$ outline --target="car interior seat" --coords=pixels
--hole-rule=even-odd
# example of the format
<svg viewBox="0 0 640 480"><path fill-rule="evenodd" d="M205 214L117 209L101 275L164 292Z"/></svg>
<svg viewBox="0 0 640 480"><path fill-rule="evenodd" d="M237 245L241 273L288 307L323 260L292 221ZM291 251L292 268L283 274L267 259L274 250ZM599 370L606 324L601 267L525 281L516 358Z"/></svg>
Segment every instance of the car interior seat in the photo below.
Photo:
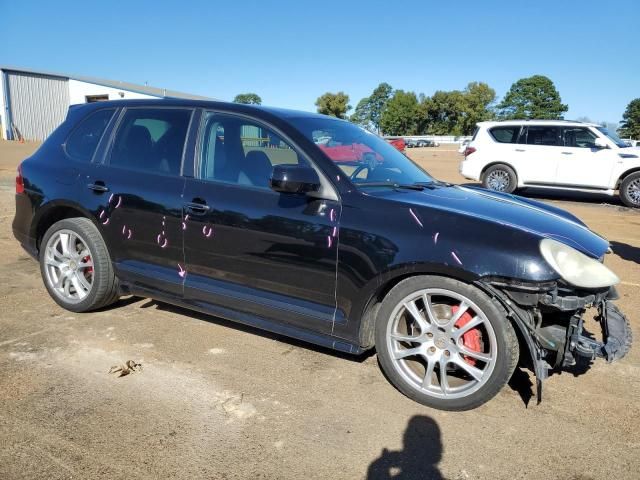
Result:
<svg viewBox="0 0 640 480"><path fill-rule="evenodd" d="M258 150L254 150L247 153L242 164L240 175L238 179L238 183L269 188L269 183L271 176L273 167L266 153Z"/></svg>

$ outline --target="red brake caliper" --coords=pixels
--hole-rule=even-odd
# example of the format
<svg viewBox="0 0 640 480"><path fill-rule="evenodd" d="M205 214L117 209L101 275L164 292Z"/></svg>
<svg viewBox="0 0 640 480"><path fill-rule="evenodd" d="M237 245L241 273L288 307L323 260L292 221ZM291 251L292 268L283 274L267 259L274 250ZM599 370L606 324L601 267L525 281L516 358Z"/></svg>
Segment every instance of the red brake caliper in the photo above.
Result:
<svg viewBox="0 0 640 480"><path fill-rule="evenodd" d="M93 267L88 267L85 271L85 277L88 277L93 271ZM90 260L91 258L89 254L82 259L83 262L86 262Z"/></svg>
<svg viewBox="0 0 640 480"><path fill-rule="evenodd" d="M476 328L475 328L463 334L462 341L463 345L470 350L481 352L483 351L482 336L481 332ZM459 328L460 328L473 319L471 315L467 310L454 325ZM465 355L464 358L469 364L474 365L476 364L476 360ZM452 306L452 313L454 316L459 307L459 306Z"/></svg>

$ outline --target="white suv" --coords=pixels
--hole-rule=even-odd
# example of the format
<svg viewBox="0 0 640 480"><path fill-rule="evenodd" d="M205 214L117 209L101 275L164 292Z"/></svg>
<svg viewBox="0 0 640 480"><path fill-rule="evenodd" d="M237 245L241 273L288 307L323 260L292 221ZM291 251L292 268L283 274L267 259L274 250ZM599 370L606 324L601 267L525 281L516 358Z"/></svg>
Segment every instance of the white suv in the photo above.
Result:
<svg viewBox="0 0 640 480"><path fill-rule="evenodd" d="M460 166L460 173L468 179L480 181L486 189L512 193L516 188L535 187L614 194L617 189L624 204L631 207L640 207L640 147L630 147L613 133L599 125L579 122L548 120L520 120L516 121L484 122L478 123L472 140L464 152L465 157Z"/></svg>

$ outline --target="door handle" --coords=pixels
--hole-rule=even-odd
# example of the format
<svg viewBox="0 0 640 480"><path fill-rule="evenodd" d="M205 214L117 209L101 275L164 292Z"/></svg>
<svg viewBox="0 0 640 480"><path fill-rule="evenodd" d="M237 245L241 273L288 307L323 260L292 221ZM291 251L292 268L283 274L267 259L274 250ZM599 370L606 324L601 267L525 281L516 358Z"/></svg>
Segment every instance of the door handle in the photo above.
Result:
<svg viewBox="0 0 640 480"><path fill-rule="evenodd" d="M109 187L105 186L103 182L99 181L96 182L87 184L87 188L94 191L95 192L100 193L109 192Z"/></svg>
<svg viewBox="0 0 640 480"><path fill-rule="evenodd" d="M186 210L190 213L197 215L201 215L209 211L210 207L207 205L203 203L191 202L184 204L185 211Z"/></svg>
<svg viewBox="0 0 640 480"><path fill-rule="evenodd" d="M524 152L527 150L523 149L515 149L516 152Z"/></svg>
<svg viewBox="0 0 640 480"><path fill-rule="evenodd" d="M565 152L560 152L564 155L572 155L573 153L574 152L569 152L563 151Z"/></svg>

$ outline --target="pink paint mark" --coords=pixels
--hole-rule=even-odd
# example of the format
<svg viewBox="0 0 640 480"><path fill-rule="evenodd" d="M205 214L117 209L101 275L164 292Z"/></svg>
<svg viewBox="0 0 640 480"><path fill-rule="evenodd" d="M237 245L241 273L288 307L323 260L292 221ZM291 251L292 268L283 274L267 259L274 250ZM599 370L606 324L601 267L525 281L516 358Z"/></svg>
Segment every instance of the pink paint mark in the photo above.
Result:
<svg viewBox="0 0 640 480"><path fill-rule="evenodd" d="M114 208L119 208L121 206L122 202L122 198L120 195L118 198L118 201Z"/></svg>
<svg viewBox="0 0 640 480"><path fill-rule="evenodd" d="M421 228L423 228L423 224L422 223L415 213L413 211L410 207L409 210L409 211L411 215L412 215L414 219Z"/></svg>
<svg viewBox="0 0 640 480"><path fill-rule="evenodd" d="M187 226L185 222L183 220L182 225L182 230L186 230Z"/></svg>
<svg viewBox="0 0 640 480"><path fill-rule="evenodd" d="M181 278L185 278L186 274L187 273L185 269L184 270L180 264L176 264L178 265L178 274Z"/></svg>
<svg viewBox="0 0 640 480"><path fill-rule="evenodd" d="M340 181L340 175L337 175L337 181Z"/></svg>
<svg viewBox="0 0 640 480"><path fill-rule="evenodd" d="M131 239L132 235L132 230L130 229L128 229L128 232L127 239Z"/></svg>
<svg viewBox="0 0 640 480"><path fill-rule="evenodd" d="M126 226L125 224L122 229L122 234L125 235L127 227Z"/></svg>
<svg viewBox="0 0 640 480"><path fill-rule="evenodd" d="M205 224L205 226L203 226L202 231L203 235L207 238L210 238L213 232L213 227L209 226L208 228Z"/></svg>
<svg viewBox="0 0 640 480"><path fill-rule="evenodd" d="M434 244L437 244L439 235L439 232L437 232L434 236Z"/></svg>
<svg viewBox="0 0 640 480"><path fill-rule="evenodd" d="M114 195L112 192L110 196L109 195L108 203L110 204L112 202Z"/></svg>
<svg viewBox="0 0 640 480"><path fill-rule="evenodd" d="M157 243L160 244L161 242L161 234L158 234L157 237Z"/></svg>
<svg viewBox="0 0 640 480"><path fill-rule="evenodd" d="M103 225L105 226L109 224L109 220L111 219L107 218L106 220L102 222L102 226Z"/></svg>
<svg viewBox="0 0 640 480"><path fill-rule="evenodd" d="M337 227L335 226L333 227L332 236L335 237L336 237L337 233Z"/></svg>
<svg viewBox="0 0 640 480"><path fill-rule="evenodd" d="M331 222L334 222L335 220L335 209L332 208L330 211L330 218Z"/></svg>
<svg viewBox="0 0 640 480"><path fill-rule="evenodd" d="M188 221L189 219L189 214L186 214L184 218L185 221Z"/></svg>
<svg viewBox="0 0 640 480"><path fill-rule="evenodd" d="M328 249L329 248L333 247L332 246L332 238L331 236L327 236Z"/></svg>
<svg viewBox="0 0 640 480"><path fill-rule="evenodd" d="M165 248L168 246L168 240L165 238L163 243L159 246L164 249Z"/></svg>
<svg viewBox="0 0 640 480"><path fill-rule="evenodd" d="M166 236L164 229L161 233L163 235L161 236Z"/></svg>
<svg viewBox="0 0 640 480"><path fill-rule="evenodd" d="M105 215L105 211L103 210L101 210L99 216L99 217L101 220L104 216Z"/></svg>
<svg viewBox="0 0 640 480"><path fill-rule="evenodd" d="M455 253L455 252L452 251L451 254L454 259L455 259L458 264L462 265L462 262L461 261Z"/></svg>

